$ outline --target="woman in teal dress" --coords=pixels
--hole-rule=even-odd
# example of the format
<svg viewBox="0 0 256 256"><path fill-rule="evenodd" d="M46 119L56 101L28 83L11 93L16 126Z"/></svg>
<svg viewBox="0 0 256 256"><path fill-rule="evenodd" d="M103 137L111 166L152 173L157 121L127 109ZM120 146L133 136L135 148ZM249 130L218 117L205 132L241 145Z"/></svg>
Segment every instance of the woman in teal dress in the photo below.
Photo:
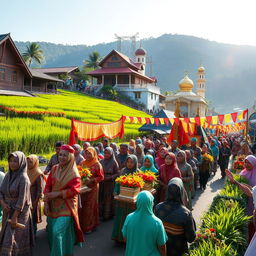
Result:
<svg viewBox="0 0 256 256"><path fill-rule="evenodd" d="M50 248L50 256L62 256L73 255L74 245L84 241L83 234L80 227L78 216L78 194L80 191L81 179L76 166L74 154L74 150L71 146L63 145L60 150L59 159L59 164L54 166L51 171L47 181L44 193L45 194L44 201L45 203L44 208L45 214L47 217L47 225L48 237Z"/></svg>
<svg viewBox="0 0 256 256"><path fill-rule="evenodd" d="M154 215L153 210L153 197L151 193L147 191L143 191L138 194L137 200L137 209L132 213L128 215L125 221L122 231L124 237L126 241L126 256L159 256L166 255L166 247L167 235L164 229L162 221Z"/></svg>
<svg viewBox="0 0 256 256"><path fill-rule="evenodd" d="M149 155L145 155L143 161L143 166L139 169L144 172L148 171L153 172L156 174L158 174L158 170L156 168L154 164L154 161L153 156Z"/></svg>

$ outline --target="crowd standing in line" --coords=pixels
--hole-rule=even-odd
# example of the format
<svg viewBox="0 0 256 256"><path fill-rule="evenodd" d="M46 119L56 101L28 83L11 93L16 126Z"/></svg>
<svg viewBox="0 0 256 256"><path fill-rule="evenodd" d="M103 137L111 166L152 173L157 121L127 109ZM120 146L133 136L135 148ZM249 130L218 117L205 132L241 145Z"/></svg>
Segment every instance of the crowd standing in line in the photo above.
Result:
<svg viewBox="0 0 256 256"><path fill-rule="evenodd" d="M196 236L196 226L192 214L192 201L198 190L205 190L210 176L216 174L219 165L223 179L226 175L232 183L237 184L242 191L248 196L248 215L253 215L253 194L255 197L256 175L256 145L251 145L239 135L218 137L209 136L207 141L198 141L198 138L191 138L190 144L179 147L178 141L172 141L169 146L166 137L156 138L150 136L133 139L127 144L119 145L106 139L100 143L92 145L87 141L81 147L78 143L70 146L60 142L55 143L56 153L52 156L44 172L40 171L38 157L34 155L25 156L21 151L11 153L8 158L9 168L6 174L0 172L0 194L1 212L3 212L2 225L0 236L0 255L8 255L28 256L32 254L38 223L42 222L42 208L40 204L44 203L44 213L47 217L47 232L51 256L73 255L75 245L81 245L84 241L84 236L94 231L101 222L115 218L112 233L112 239L119 242L126 242L126 256L141 255L163 255L180 256L188 250L188 243L193 242ZM120 194L120 187L115 183L115 179L121 175L132 174L139 171L150 171L156 174L158 178L158 185L154 194L147 191L140 192L137 198L136 204L129 208L114 200L114 195ZM249 180L249 186L238 183L228 169L230 161L241 154L246 156L245 163L245 168L240 174ZM81 179L77 166L88 168L92 175L84 184L90 189L87 193L81 193ZM254 255L250 252L255 246L255 230L252 220L249 224L249 234L252 241L246 255ZM141 232L136 232L139 225Z"/></svg>

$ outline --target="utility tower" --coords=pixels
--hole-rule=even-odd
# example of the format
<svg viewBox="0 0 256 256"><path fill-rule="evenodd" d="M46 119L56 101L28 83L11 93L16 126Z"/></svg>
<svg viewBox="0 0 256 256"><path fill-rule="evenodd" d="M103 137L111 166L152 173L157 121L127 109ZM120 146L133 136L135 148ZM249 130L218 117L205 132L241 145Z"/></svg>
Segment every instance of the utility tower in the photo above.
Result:
<svg viewBox="0 0 256 256"><path fill-rule="evenodd" d="M136 50L136 43L138 36L139 38L139 33L137 32L136 34L129 36L120 36L116 34L115 33L115 38L117 41L117 51L122 52L123 48L122 50L122 41L126 40L130 40L131 42L130 52L129 53L130 57L134 58L135 56L134 54Z"/></svg>

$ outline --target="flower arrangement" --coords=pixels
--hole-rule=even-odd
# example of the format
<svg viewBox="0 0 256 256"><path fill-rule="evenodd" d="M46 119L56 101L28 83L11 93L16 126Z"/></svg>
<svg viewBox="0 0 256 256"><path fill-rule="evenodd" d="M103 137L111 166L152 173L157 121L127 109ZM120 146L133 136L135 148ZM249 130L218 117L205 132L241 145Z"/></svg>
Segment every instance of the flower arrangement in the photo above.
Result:
<svg viewBox="0 0 256 256"><path fill-rule="evenodd" d="M0 105L0 108L3 109L6 114L11 116L26 117L30 117L41 118L43 116L50 116L61 117L65 117L65 113L63 112L59 112L41 111L30 111L18 110L14 108L7 107L2 105Z"/></svg>
<svg viewBox="0 0 256 256"><path fill-rule="evenodd" d="M211 162L215 161L214 160L214 159L210 154L206 153L204 154L203 155L203 160Z"/></svg>
<svg viewBox="0 0 256 256"><path fill-rule="evenodd" d="M216 235L216 230L213 228L209 228L202 230L202 232L201 233L197 233L197 239L215 239Z"/></svg>
<svg viewBox="0 0 256 256"><path fill-rule="evenodd" d="M236 161L234 163L234 169L238 170L242 170L246 167L244 167L245 156L243 155L238 156L236 157Z"/></svg>
<svg viewBox="0 0 256 256"><path fill-rule="evenodd" d="M142 178L145 183L150 183L154 185L155 184L157 180L157 176L154 172L148 171L144 172L140 171L137 174L138 176Z"/></svg>
<svg viewBox="0 0 256 256"><path fill-rule="evenodd" d="M138 176L138 174L130 174L128 175L124 175L117 178L116 178L115 182L121 186L132 188L143 188L143 187L145 183L142 177Z"/></svg>
<svg viewBox="0 0 256 256"><path fill-rule="evenodd" d="M88 168L84 168L80 166L77 167L81 178L82 182L86 182L92 175L89 169Z"/></svg>

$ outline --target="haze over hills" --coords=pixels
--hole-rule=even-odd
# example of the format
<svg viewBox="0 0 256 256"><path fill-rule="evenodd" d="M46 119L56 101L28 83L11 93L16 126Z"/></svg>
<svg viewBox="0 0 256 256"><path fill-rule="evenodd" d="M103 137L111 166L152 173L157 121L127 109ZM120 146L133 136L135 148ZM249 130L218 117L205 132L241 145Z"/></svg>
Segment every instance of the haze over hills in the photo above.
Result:
<svg viewBox="0 0 256 256"><path fill-rule="evenodd" d="M202 64L206 70L207 87L206 95L207 99L211 102L211 106L215 107L217 111L224 113L230 112L237 107L243 108L250 107L256 99L256 47L250 46L241 46L219 43L191 36L165 34L157 38L144 39L141 44L146 50L149 56L151 56L153 61L153 75L157 77L159 86L161 87L163 93L166 91L177 91L179 82L183 77L186 70L196 86L196 76L197 68ZM116 49L116 42L98 44L93 46L79 45L73 46L49 43L43 42L39 42L45 54L45 67L64 66L75 65L82 66L84 61L92 51L96 50L103 56L109 53L112 49ZM20 52L24 52L27 42L15 42ZM129 47L127 41L124 45L124 49ZM150 69L148 64L147 69L147 75Z"/></svg>

